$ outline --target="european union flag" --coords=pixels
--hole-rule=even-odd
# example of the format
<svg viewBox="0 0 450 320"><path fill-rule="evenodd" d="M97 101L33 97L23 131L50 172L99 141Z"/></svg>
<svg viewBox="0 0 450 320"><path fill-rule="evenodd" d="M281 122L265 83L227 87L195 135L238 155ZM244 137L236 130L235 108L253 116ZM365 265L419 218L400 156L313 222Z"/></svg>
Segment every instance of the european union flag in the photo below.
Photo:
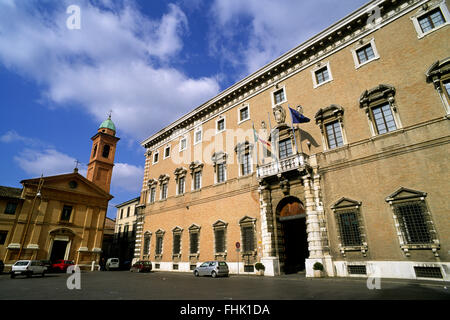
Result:
<svg viewBox="0 0 450 320"><path fill-rule="evenodd" d="M292 118L292 122L295 123L305 123L310 122L310 119L304 116L297 111L289 107L291 114Z"/></svg>

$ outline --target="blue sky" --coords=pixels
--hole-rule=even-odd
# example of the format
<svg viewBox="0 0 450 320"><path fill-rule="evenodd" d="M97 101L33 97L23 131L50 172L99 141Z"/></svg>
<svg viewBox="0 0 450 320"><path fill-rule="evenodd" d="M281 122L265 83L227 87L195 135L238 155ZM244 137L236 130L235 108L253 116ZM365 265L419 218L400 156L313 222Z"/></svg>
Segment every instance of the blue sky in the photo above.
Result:
<svg viewBox="0 0 450 320"><path fill-rule="evenodd" d="M362 6L367 0L271 0L181 0L170 2L151 0L0 0L0 185L19 187L21 179L72 172L77 158L81 163L81 173L85 172L91 148L91 138L110 110L120 138L117 151L111 191L115 198L111 201L108 216L114 218L116 211L114 206L139 195L143 177L144 151L140 142L233 84ZM66 11L71 4L79 6L81 14L80 29L74 30L67 28L66 22L70 15Z"/></svg>

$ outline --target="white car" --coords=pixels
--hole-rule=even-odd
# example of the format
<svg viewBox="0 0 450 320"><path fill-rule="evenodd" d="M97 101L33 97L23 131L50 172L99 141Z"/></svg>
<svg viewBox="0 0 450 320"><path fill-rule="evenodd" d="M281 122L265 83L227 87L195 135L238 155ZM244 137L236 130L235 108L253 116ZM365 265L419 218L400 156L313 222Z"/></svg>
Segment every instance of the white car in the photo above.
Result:
<svg viewBox="0 0 450 320"><path fill-rule="evenodd" d="M15 278L15 276L20 275L25 275L28 277L30 277L35 274L40 274L43 278L47 269L47 267L39 260L18 260L12 267L10 274L11 278Z"/></svg>
<svg viewBox="0 0 450 320"><path fill-rule="evenodd" d="M108 271L112 269L119 269L119 259L117 258L109 258L106 263L106 270L108 270Z"/></svg>

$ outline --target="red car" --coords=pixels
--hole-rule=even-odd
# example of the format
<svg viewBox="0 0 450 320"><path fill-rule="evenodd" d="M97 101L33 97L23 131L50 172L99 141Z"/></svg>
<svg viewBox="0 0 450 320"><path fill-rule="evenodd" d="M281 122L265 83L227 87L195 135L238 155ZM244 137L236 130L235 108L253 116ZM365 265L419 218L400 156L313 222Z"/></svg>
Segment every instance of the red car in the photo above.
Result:
<svg viewBox="0 0 450 320"><path fill-rule="evenodd" d="M151 272L152 268L152 263L149 261L137 261L130 269L131 272L137 271L135 272Z"/></svg>
<svg viewBox="0 0 450 320"><path fill-rule="evenodd" d="M70 260L56 260L55 263L52 264L52 270L55 271L66 272L67 268L72 265L74 265L74 262Z"/></svg>

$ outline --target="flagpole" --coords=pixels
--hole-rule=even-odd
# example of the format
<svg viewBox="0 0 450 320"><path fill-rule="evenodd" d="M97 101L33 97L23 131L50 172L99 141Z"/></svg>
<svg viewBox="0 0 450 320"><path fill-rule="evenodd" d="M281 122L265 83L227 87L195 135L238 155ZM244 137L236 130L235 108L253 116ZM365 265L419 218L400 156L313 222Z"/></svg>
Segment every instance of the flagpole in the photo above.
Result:
<svg viewBox="0 0 450 320"><path fill-rule="evenodd" d="M254 125L254 123L252 119L252 124L254 135L255 144L256 154L256 168L258 169L259 164L257 163L259 163L258 159L258 155L259 151L257 138L255 134L256 132Z"/></svg>
<svg viewBox="0 0 450 320"><path fill-rule="evenodd" d="M272 129L270 117L270 112L268 112L269 128L270 132L270 136L272 141L271 146L272 144L273 148L271 148L272 158L273 160L275 158L277 166L277 172L278 170L279 165L278 162L278 155L279 154L274 154L276 153L278 153L277 141L273 141L275 140L273 135L272 133ZM276 152L274 153L274 149L275 151Z"/></svg>
<svg viewBox="0 0 450 320"><path fill-rule="evenodd" d="M298 154L298 147L295 131L293 124L293 117L292 113L290 110L291 117L291 124L293 125L291 125L293 133L296 149L296 154ZM289 111L290 109L291 110L290 105L288 105Z"/></svg>

